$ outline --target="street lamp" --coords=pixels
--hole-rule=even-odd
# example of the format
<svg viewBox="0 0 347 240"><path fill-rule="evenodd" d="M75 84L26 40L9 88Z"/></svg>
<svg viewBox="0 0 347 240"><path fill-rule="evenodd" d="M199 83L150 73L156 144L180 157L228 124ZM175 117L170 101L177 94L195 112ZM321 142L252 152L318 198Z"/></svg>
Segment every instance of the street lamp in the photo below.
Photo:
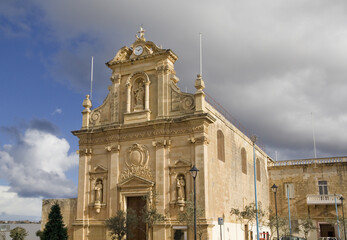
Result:
<svg viewBox="0 0 347 240"><path fill-rule="evenodd" d="M197 238L197 233L196 228L197 230L196 214L196 178L199 170L195 167L195 164L190 170L190 172L193 178L194 182L194 240L198 239Z"/></svg>
<svg viewBox="0 0 347 240"><path fill-rule="evenodd" d="M278 220L277 205L277 196L276 194L278 189L278 185L277 187L274 183L273 186L271 188L274 193L275 201L276 218L276 224L277 236L277 240L279 240L279 235Z"/></svg>
<svg viewBox="0 0 347 240"><path fill-rule="evenodd" d="M344 213L344 207L343 202L344 198L341 196L340 198L341 202L342 212L343 222L344 232L344 236L345 240L347 239L346 234L345 224Z"/></svg>

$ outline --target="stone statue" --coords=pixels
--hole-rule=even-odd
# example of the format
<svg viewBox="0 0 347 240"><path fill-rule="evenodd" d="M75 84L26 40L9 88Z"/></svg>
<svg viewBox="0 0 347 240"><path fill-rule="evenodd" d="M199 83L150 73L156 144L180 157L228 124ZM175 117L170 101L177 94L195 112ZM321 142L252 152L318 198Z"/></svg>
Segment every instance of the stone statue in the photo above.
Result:
<svg viewBox="0 0 347 240"><path fill-rule="evenodd" d="M185 180L183 175L179 175L177 178L176 189L177 187L177 200L180 201L184 201L185 199Z"/></svg>
<svg viewBox="0 0 347 240"><path fill-rule="evenodd" d="M137 88L134 90L135 102L135 109L143 109L144 103L144 96L145 94L144 85L143 83L139 83Z"/></svg>
<svg viewBox="0 0 347 240"><path fill-rule="evenodd" d="M94 186L95 194L95 202L100 202L98 203L102 202L102 197L103 189L102 180L98 180L96 183L95 188Z"/></svg>

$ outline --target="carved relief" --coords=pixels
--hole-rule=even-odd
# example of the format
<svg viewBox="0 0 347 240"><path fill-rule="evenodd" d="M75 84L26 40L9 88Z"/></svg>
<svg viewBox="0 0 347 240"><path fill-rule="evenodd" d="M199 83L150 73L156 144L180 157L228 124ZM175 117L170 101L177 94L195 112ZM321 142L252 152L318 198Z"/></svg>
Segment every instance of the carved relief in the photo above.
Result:
<svg viewBox="0 0 347 240"><path fill-rule="evenodd" d="M145 87L144 80L142 79L138 79L135 83L133 88L134 102L134 111L139 111L144 110L145 92Z"/></svg>
<svg viewBox="0 0 347 240"><path fill-rule="evenodd" d="M95 193L95 203L101 203L103 199L102 200L103 194L102 195L103 191L103 184L101 179L98 179L96 182L94 189Z"/></svg>
<svg viewBox="0 0 347 240"><path fill-rule="evenodd" d="M184 113L189 112L193 112L195 108L195 104L194 95L192 94L187 93L183 93L178 89L177 85L172 82L171 81L170 87L171 85L171 111L174 112L182 112Z"/></svg>
<svg viewBox="0 0 347 240"><path fill-rule="evenodd" d="M185 178L183 174L179 174L177 177L176 181L177 195L177 201L185 201L186 199L186 183Z"/></svg>
<svg viewBox="0 0 347 240"><path fill-rule="evenodd" d="M142 177L146 179L153 179L152 174L147 165L148 163L149 156L149 152L147 148L144 145L140 144L134 144L128 149L127 153L127 157L125 162L126 164L126 169L122 172L121 176L121 180L124 180L134 175Z"/></svg>

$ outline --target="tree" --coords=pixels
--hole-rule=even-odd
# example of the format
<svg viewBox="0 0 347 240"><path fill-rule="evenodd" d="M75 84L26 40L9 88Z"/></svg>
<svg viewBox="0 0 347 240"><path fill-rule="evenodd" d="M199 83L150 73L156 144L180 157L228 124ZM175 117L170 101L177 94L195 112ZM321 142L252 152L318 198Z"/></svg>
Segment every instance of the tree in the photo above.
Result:
<svg viewBox="0 0 347 240"><path fill-rule="evenodd" d="M274 234L275 235L277 239L277 231L276 227L277 225L276 216L270 213L270 216L268 221L266 225L270 228L270 240ZM281 232L286 232L286 231L288 224L288 219L278 216L278 221L279 233L281 237Z"/></svg>
<svg viewBox="0 0 347 240"><path fill-rule="evenodd" d="M137 219L135 213L129 209L126 214L123 210L118 210L115 216L110 218L106 220L106 226L110 231L110 235L113 240L122 240L125 235L130 236L131 236L131 227L137 224Z"/></svg>
<svg viewBox="0 0 347 240"><path fill-rule="evenodd" d="M306 240L307 239L309 232L315 229L316 229L316 228L313 223L312 219L308 218L306 218L301 221L299 226L300 230L304 232L304 236Z"/></svg>
<svg viewBox="0 0 347 240"><path fill-rule="evenodd" d="M40 238L40 240L43 240L43 231L39 230L37 231L36 232L36 236Z"/></svg>
<svg viewBox="0 0 347 240"><path fill-rule="evenodd" d="M48 222L46 223L45 228L43 232L43 239L52 240L67 240L68 238L67 229L64 225L60 207L56 202L51 208L51 210L48 217Z"/></svg>
<svg viewBox="0 0 347 240"><path fill-rule="evenodd" d="M247 225L249 225L250 226L249 231L252 231L256 218L256 207L255 203L251 203L247 205L246 205L243 210L240 210L236 208L232 208L230 212L230 213L233 217L233 214L242 224L242 226ZM262 209L261 206L261 202L259 202L258 205L258 220L261 222L263 219L265 215L265 213ZM244 231L246 230L242 228L243 232Z"/></svg>
<svg viewBox="0 0 347 240"><path fill-rule="evenodd" d="M186 201L185 207L184 211L180 211L178 215L179 221L185 223L190 227L188 228L194 230L194 202L192 201ZM204 232L204 228L202 224L201 219L204 215L204 209L203 209L198 206L196 208L197 228L197 235L200 240L201 240Z"/></svg>
<svg viewBox="0 0 347 240"><path fill-rule="evenodd" d="M26 230L23 228L21 227L17 227L13 229L10 232L10 236L12 239L13 240L24 240L25 238L28 234Z"/></svg>
<svg viewBox="0 0 347 240"><path fill-rule="evenodd" d="M157 201L157 195L158 195L154 190L148 194L144 196L144 198L147 204L142 211L141 217L141 221L146 224L146 228L149 230L153 231L153 226L155 222L160 222L165 220L165 216L159 213L158 212L156 207ZM148 232L146 235L146 239L149 239L150 234L151 236L154 234Z"/></svg>

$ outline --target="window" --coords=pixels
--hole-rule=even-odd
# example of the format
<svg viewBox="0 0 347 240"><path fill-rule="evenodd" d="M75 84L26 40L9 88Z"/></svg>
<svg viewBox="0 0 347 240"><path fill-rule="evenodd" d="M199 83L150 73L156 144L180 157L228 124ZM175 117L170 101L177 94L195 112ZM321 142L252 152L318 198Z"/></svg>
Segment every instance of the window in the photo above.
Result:
<svg viewBox="0 0 347 240"><path fill-rule="evenodd" d="M295 198L295 194L294 183L286 183L284 188L285 190L284 195L285 193L285 198L289 197L288 196L288 194L290 199ZM289 194L288 192L289 190Z"/></svg>
<svg viewBox="0 0 347 240"><path fill-rule="evenodd" d="M261 171L260 166L260 161L257 157L256 164L256 173L257 177L256 175L258 181L261 181L261 173L260 169Z"/></svg>
<svg viewBox="0 0 347 240"><path fill-rule="evenodd" d="M241 150L241 158L242 172L245 174L247 174L247 156L246 151L243 147Z"/></svg>
<svg viewBox="0 0 347 240"><path fill-rule="evenodd" d="M327 181L318 181L319 193L321 195L328 195L328 190Z"/></svg>
<svg viewBox="0 0 347 240"><path fill-rule="evenodd" d="M218 159L224 161L225 161L225 153L224 140L224 136L221 130L218 130L217 133L217 143Z"/></svg>

